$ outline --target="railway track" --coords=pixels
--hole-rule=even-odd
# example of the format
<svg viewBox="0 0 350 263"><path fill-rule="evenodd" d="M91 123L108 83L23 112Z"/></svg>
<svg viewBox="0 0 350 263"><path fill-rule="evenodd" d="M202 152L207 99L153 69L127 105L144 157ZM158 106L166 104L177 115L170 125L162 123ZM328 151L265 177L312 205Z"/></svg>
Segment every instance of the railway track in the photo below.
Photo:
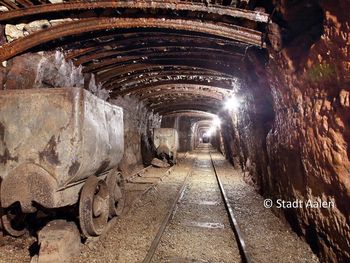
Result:
<svg viewBox="0 0 350 263"><path fill-rule="evenodd" d="M168 212L164 218L143 262L143 263L156 262L239 262L248 263L252 262L237 222L234 217L232 208L229 203L224 189L219 176L216 170L215 165L208 146L202 146L196 153L197 157L182 184Z"/></svg>

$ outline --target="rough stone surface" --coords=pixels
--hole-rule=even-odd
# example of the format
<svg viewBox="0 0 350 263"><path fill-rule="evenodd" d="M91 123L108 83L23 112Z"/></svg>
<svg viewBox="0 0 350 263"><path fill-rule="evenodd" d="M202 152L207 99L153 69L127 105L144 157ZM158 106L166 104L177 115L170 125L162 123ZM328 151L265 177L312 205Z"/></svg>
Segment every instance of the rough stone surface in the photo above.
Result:
<svg viewBox="0 0 350 263"><path fill-rule="evenodd" d="M80 234L78 229L76 225L72 222L68 222L64 220L56 220L51 222L46 226L39 232L38 236L40 247L40 251L37 263L66 262L71 262L74 256L80 253Z"/></svg>
<svg viewBox="0 0 350 263"><path fill-rule="evenodd" d="M169 165L168 163L156 158L154 158L151 163L152 165L156 167L163 168L170 167L170 163Z"/></svg>
<svg viewBox="0 0 350 263"><path fill-rule="evenodd" d="M136 97L126 96L109 101L112 103L123 108L124 118L124 156L120 164L120 168L125 175L130 174L135 166L138 164L142 164L145 160L145 164L150 164L153 158L152 153L153 149L152 144L147 138L152 138L154 128L160 128L161 118L158 114L155 114L147 109ZM152 156L148 163L146 162L146 158L143 158L143 153Z"/></svg>
<svg viewBox="0 0 350 263"><path fill-rule="evenodd" d="M29 55L25 55L16 57L8 61L6 69L6 73L4 76L4 89L28 89L32 88L36 86L37 79L37 75L39 71L42 58L41 54L31 54Z"/></svg>
<svg viewBox="0 0 350 263"><path fill-rule="evenodd" d="M6 12L10 10L8 8L4 6L0 6L0 12Z"/></svg>
<svg viewBox="0 0 350 263"><path fill-rule="evenodd" d="M48 21L49 20L36 20L26 24L27 23L13 24L6 24L5 27L5 32L6 38L8 42L11 42L18 39L41 30L43 30L53 26L72 21L71 17L65 19L56 19ZM0 6L0 12L4 12L8 11L8 8L4 6ZM54 3L59 3L64 2L59 0L57 1L50 1Z"/></svg>
<svg viewBox="0 0 350 263"><path fill-rule="evenodd" d="M11 42L17 39L24 37L24 32L23 30L26 24L22 24L24 23L15 25L9 24L8 23L5 27L5 34L8 42Z"/></svg>
<svg viewBox="0 0 350 263"><path fill-rule="evenodd" d="M275 209L275 213L286 219L295 231L309 242L313 251L319 255L322 262L350 262L350 209L349 205L350 193L349 130L350 132L349 97L350 69L350 20L347 12L350 8L349 1L321 2L320 6L314 1L300 1L296 2L282 1L278 6L277 11L284 20L284 26L280 22L283 33L282 50L277 52L270 49L268 57L261 53L251 54L249 68L255 73L248 77L246 85L251 88L243 96L246 101L238 115L238 123L232 115L234 132L226 148L237 148L239 156L229 156L234 161L238 162L246 172L246 180L255 186L264 196L273 199L334 202L335 207L331 209L314 208L284 209ZM261 98L270 96L271 92L273 112L267 100L261 104ZM324 16L324 20L320 19L320 11Z"/></svg>
<svg viewBox="0 0 350 263"><path fill-rule="evenodd" d="M47 20L37 20L32 22L31 22L25 25L23 29L24 31L24 35L27 35L35 32L38 31L51 27L51 25L49 21Z"/></svg>
<svg viewBox="0 0 350 263"><path fill-rule="evenodd" d="M97 84L94 75L88 74L83 75L81 67L77 67L70 61L66 61L62 52L57 51L55 52L50 52L28 53L9 60L6 66L2 71L4 72L1 77L3 82L3 87L6 89L19 89L42 88L71 87L84 87L98 97L105 100L109 99L109 92L103 89L101 85Z"/></svg>

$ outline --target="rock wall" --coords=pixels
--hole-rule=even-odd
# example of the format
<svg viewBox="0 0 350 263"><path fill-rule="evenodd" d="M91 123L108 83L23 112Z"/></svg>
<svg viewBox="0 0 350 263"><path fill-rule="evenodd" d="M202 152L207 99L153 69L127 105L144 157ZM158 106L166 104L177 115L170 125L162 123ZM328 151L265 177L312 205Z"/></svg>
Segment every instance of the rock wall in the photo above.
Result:
<svg viewBox="0 0 350 263"><path fill-rule="evenodd" d="M295 231L307 240L314 252L318 254L323 262L350 262L350 164L349 160L350 148L350 99L350 18L348 14L350 7L350 1L279 1L276 7L276 14L269 32L272 46L268 51L268 57L262 51L252 51L248 53L249 61L247 62L248 72L256 72L247 76L246 89L242 94L245 102L237 116L232 116L234 133L229 141L233 152L239 152L239 156L230 156L234 161L238 159L246 173L246 180L255 185L265 197L273 199L334 202L335 207L330 209L316 208L284 209L275 209L276 214L286 219ZM272 96L273 111L268 110L269 102L264 97Z"/></svg>
<svg viewBox="0 0 350 263"><path fill-rule="evenodd" d="M105 100L109 99L109 93L96 83L94 76L90 74L82 74L82 67L77 67L70 61L65 61L63 54L59 50L54 52L50 52L28 53L14 58L6 62L1 69L0 74L0 83L3 89L19 89L42 88L69 87L83 87L89 90L98 97Z"/></svg>
<svg viewBox="0 0 350 263"><path fill-rule="evenodd" d="M129 96L125 96L110 101L110 102L123 108L124 116L124 155L119 167L125 175L130 174L136 166L144 164L149 165L154 155L153 145L151 139L153 136L153 129L160 127L162 117L157 114L153 114L153 112L148 110L145 105L136 98Z"/></svg>
<svg viewBox="0 0 350 263"><path fill-rule="evenodd" d="M321 255L322 259L327 262L349 262L350 256L350 182L349 142L350 120L349 108L350 72L350 20L347 12L350 8L350 3L346 1L322 1L322 8L324 12L323 33L320 38L311 47L307 53L298 46L299 39L295 39L292 46L287 46L282 52L272 55L267 75L274 96L276 117L273 127L268 136L267 142L271 173L268 183L274 186L271 194L275 197L282 197L288 199L295 199L325 201L335 201L335 209L300 209L286 212L287 219L293 224L294 229L305 236L312 245L313 250ZM282 15L287 18L293 15L282 4L281 9ZM302 33L300 39L304 38Z"/></svg>

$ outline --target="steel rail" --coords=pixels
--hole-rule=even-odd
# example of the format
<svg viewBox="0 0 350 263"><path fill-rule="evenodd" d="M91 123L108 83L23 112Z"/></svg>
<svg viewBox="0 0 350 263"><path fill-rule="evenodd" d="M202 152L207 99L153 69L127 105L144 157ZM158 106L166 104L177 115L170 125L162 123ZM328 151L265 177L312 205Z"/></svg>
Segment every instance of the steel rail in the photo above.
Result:
<svg viewBox="0 0 350 263"><path fill-rule="evenodd" d="M215 175L219 186L222 197L223 198L226 210L229 216L230 223L233 231L235 235L238 247L239 248L243 263L252 263L251 259L250 254L247 249L244 239L237 221L234 215L232 206L231 206L224 188L222 183L217 172L210 150L209 149L209 153L210 157L214 170Z"/></svg>
<svg viewBox="0 0 350 263"><path fill-rule="evenodd" d="M183 194L186 189L186 183L188 179L192 173L193 167L193 162L182 184L180 189L177 193L173 203L172 204L169 211L168 212L163 219L163 220L155 238L154 239L142 263L150 263L156 251L165 230L168 224L172 217L179 200Z"/></svg>
<svg viewBox="0 0 350 263"><path fill-rule="evenodd" d="M227 211L232 230L233 230L238 247L240 252L241 258L243 263L252 263L252 261L249 253L247 250L243 237L236 219L235 219L232 208L229 202L225 191L222 183L218 175L210 150L209 149L209 154L213 168L224 204L226 211ZM156 236L153 241L142 263L150 263L157 249L163 235L174 213L176 207L178 203L186 188L186 183L189 177L192 173L194 161L191 167L184 180L181 187L176 196L168 212L164 218L158 231Z"/></svg>

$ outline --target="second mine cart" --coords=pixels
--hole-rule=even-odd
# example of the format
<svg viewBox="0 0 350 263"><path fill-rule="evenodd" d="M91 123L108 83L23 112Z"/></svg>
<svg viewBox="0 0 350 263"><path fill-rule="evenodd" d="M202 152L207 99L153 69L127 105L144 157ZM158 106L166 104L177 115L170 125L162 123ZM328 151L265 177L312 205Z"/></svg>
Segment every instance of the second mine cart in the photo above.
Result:
<svg viewBox="0 0 350 263"><path fill-rule="evenodd" d="M159 158L167 161L172 164L175 164L177 159L178 141L178 134L176 129L172 128L156 128L155 130L154 128L153 138L153 142L155 147L157 151L157 154Z"/></svg>

